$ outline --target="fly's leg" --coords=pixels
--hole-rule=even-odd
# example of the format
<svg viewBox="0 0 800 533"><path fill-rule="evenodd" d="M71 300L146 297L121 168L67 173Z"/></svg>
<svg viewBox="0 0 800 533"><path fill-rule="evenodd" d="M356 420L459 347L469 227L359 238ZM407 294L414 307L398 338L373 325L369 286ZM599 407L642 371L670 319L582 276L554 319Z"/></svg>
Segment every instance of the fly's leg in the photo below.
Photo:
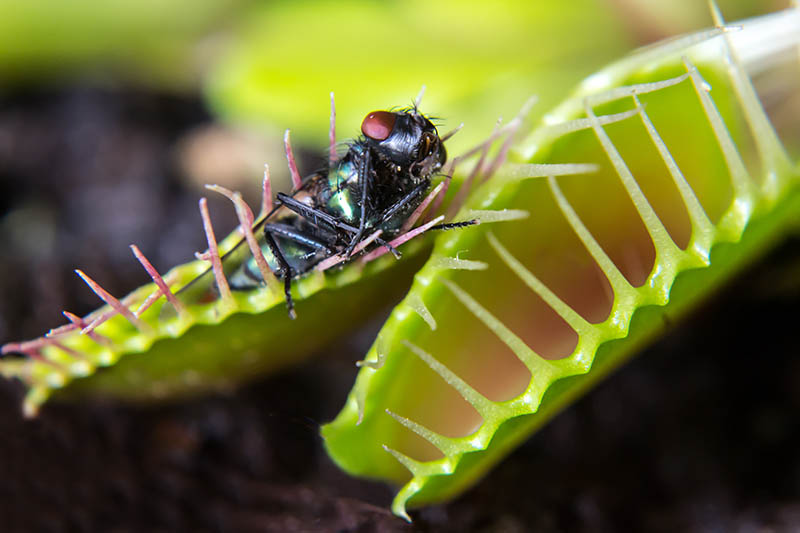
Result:
<svg viewBox="0 0 800 533"><path fill-rule="evenodd" d="M440 230L447 230L466 227L480 223L476 218L475 219L466 221L450 223L445 223L432 226L427 231Z"/></svg>
<svg viewBox="0 0 800 533"><path fill-rule="evenodd" d="M349 259L355 247L361 240L363 236L365 228L367 216L367 201L370 177L372 171L370 151L366 150L365 154L361 161L361 164L358 170L358 182L361 186L361 211L358 232L353 236L349 245L345 253L345 258Z"/></svg>
<svg viewBox="0 0 800 533"><path fill-rule="evenodd" d="M324 222L335 229L340 229L349 232L354 232L358 230L340 221L335 217L323 211L311 207L280 191L277 195L278 201L292 211L307 220L313 225L318 226L320 221Z"/></svg>
<svg viewBox="0 0 800 533"><path fill-rule="evenodd" d="M320 241L306 235L287 225L275 223L269 223L265 225L265 232L273 235L278 235L298 243L312 247L325 252L331 255L334 253L330 248Z"/></svg>
<svg viewBox="0 0 800 533"><path fill-rule="evenodd" d="M358 229L341 221L337 218L325 212L311 207L283 193L278 193L277 198L280 203L289 209L315 225L319 225L319 221L323 221L334 229L349 234L354 234L358 232ZM402 255L391 244L379 238L374 241L379 245L382 246L399 259Z"/></svg>
<svg viewBox="0 0 800 533"><path fill-rule="evenodd" d="M444 230L464 227L480 223L479 220L475 219L467 221L451 223L436 224L445 218L441 215L435 219L420 226L408 231L391 241L390 245L398 246L424 233L433 229ZM379 257L385 252L380 249L376 249L365 255L362 260L365 264Z"/></svg>
<svg viewBox="0 0 800 533"><path fill-rule="evenodd" d="M300 232L290 226L276 223L266 223L264 229L265 239L273 255L277 260L284 283L284 289L289 315L292 319L296 318L296 314L294 310L294 305L290 290L292 277L290 267L285 257L277 244L274 236L278 236L315 249L324 252L329 256L334 253L328 246L316 239Z"/></svg>
<svg viewBox="0 0 800 533"><path fill-rule="evenodd" d="M379 222L380 224L388 220L411 201L422 195L427 188L427 184L420 184L409 193L387 209L382 216Z"/></svg>
<svg viewBox="0 0 800 533"><path fill-rule="evenodd" d="M285 297L289 316L292 320L296 318L296 313L294 309L294 305L291 293L291 286L292 278L290 268L277 243L268 228L265 228L265 234L266 242L275 258L277 259L284 282L284 287Z"/></svg>
<svg viewBox="0 0 800 533"><path fill-rule="evenodd" d="M377 244L383 247L393 255L396 259L400 258L402 254L393 246L389 243L382 239L376 237L375 241Z"/></svg>

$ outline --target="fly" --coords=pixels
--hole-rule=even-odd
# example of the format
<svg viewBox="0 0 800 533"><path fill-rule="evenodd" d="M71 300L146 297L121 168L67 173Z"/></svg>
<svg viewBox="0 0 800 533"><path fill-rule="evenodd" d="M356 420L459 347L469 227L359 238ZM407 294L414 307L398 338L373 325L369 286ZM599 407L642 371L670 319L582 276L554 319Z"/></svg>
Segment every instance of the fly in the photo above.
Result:
<svg viewBox="0 0 800 533"><path fill-rule="evenodd" d="M253 229L269 268L283 283L289 317L296 318L291 290L291 281L305 274L324 261L337 256L346 261L365 250L383 247L399 259L401 253L389 242L407 229L406 224L428 194L433 176L442 169L447 157L444 141L431 121L419 112L416 104L410 108L397 111L375 111L366 115L361 124L362 136L348 143L348 151L341 157L331 161L327 167L306 177L291 195L278 192L275 206ZM232 290L250 290L264 285L265 281L254 257L241 242L222 258L223 269ZM434 225L427 229L449 229L476 224L475 220ZM199 278L179 292L182 297L195 284Z"/></svg>

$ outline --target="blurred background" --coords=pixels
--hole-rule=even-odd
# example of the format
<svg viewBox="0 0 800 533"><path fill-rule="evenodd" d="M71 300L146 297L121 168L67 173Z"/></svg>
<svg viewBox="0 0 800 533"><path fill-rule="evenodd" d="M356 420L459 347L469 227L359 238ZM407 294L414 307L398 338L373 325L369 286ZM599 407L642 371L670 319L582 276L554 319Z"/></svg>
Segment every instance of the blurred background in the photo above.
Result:
<svg viewBox="0 0 800 533"><path fill-rule="evenodd" d="M466 124L447 149L455 154L488 135L499 117L511 118L531 94L540 98L533 114L541 115L563 98L580 79L636 47L712 24L706 4L695 0L574 0L570 2L376 1L117 0L0 0L0 343L35 337L63 322L62 309L82 315L97 307L97 299L71 270L81 268L118 296L148 281L127 247L135 242L161 272L188 259L205 245L196 205L206 183L218 183L240 191L256 206L264 163L270 163L277 191L289 188L282 146L283 130L290 128L303 175L322 165L327 144L330 91L336 92L338 139L355 137L362 117L370 110L408 105L424 84L427 88L421 110L439 118L444 130ZM725 334L737 320L776 342L789 338L788 321L798 290L764 291L766 280L798 263L796 242L786 245L685 327L622 371L518 451L484 483L456 503L423 511L409 527L386 512L392 490L346 478L323 456L316 427L336 414L354 378L353 354L366 352L382 317L343 341L341 354L332 354L236 394L167 406L143 408L109 405L47 406L38 420L23 422L19 410L22 386L2 380L0 389L0 531L212 530L229 531L456 531L747 530L749 526L800 527L800 460L795 457L800 366L788 356L753 368L725 360ZM718 0L728 21L785 8L788 0ZM218 234L234 228L236 219L226 199L208 198ZM606 462L621 455L630 457L630 471L611 470ZM764 392L742 398L761 379ZM702 364L692 354L701 350L709 354ZM698 372L684 375L688 360ZM579 444L592 442L591 457Z"/></svg>

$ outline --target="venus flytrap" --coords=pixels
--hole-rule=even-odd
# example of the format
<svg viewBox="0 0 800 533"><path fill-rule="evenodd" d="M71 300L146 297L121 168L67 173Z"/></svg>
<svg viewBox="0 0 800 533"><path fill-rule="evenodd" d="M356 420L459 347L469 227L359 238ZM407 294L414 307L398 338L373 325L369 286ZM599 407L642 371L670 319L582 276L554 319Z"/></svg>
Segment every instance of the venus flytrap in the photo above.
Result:
<svg viewBox="0 0 800 533"><path fill-rule="evenodd" d="M362 368L347 405L323 433L330 456L347 472L402 484L393 504L394 513L409 519L406 508L446 500L465 490L515 446L647 342L793 226L800 216L800 171L796 154L787 152L784 141L798 149L800 139L776 133L750 78L776 57L799 69L800 13L796 8L726 28L716 7L711 7L718 27L645 49L590 77L517 146L512 159L527 164L591 164L596 172L534 180L495 179L471 194L464 209L521 210L530 215L507 226L479 227L439 237L430 260L416 276L411 292L386 323L373 350L384 364ZM796 93L800 88L797 75L783 79ZM482 267L470 270L458 267L464 260Z"/></svg>
<svg viewBox="0 0 800 533"><path fill-rule="evenodd" d="M716 28L646 48L593 75L534 129L524 123L525 111L472 150L450 161L463 186L448 206L438 209L449 182L445 179L430 197L429 213L415 213L424 223L446 212L452 221L481 220L481 225L441 235L406 299L396 307L365 359L343 411L321 431L333 460L348 472L403 485L392 506L395 513L408 519L406 507L445 500L465 490L520 442L660 332L786 232L800 215L798 139L775 131L751 80L775 57L797 66L800 16L796 8L726 28L715 7ZM405 246L403 262L389 256L348 263L342 270L315 271L293 283L300 320L287 320L278 282L250 291L224 291L226 274L217 263L259 221L234 191L211 187L231 200L242 225L218 243L203 203L200 207L210 249L161 276L136 247L131 248L153 282L118 300L84 273L79 273L108 305L83 318L65 311L69 323L36 340L6 345L2 351L24 353L26 358L0 360L0 373L22 380L28 388L24 409L31 416L50 398L102 394L133 400L161 399L223 389L286 365L329 341L335 333L370 314L372 300L388 288L400 269L417 269L426 242L416 239ZM172 295L209 269L208 280L220 286L220 296L188 303ZM269 181L265 179L262 216L271 200ZM798 91L798 77L781 79ZM325 317L325 329L309 327Z"/></svg>

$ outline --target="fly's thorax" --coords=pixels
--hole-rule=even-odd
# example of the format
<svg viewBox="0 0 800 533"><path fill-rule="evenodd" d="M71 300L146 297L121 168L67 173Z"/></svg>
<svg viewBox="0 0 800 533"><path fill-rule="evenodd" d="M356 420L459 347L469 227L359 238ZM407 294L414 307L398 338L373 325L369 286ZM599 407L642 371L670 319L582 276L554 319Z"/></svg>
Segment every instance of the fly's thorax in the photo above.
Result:
<svg viewBox="0 0 800 533"><path fill-rule="evenodd" d="M313 196L315 207L351 225L356 225L361 215L361 197L360 193L361 187L359 180L356 161L349 153L326 172L321 174L314 181L308 191Z"/></svg>

